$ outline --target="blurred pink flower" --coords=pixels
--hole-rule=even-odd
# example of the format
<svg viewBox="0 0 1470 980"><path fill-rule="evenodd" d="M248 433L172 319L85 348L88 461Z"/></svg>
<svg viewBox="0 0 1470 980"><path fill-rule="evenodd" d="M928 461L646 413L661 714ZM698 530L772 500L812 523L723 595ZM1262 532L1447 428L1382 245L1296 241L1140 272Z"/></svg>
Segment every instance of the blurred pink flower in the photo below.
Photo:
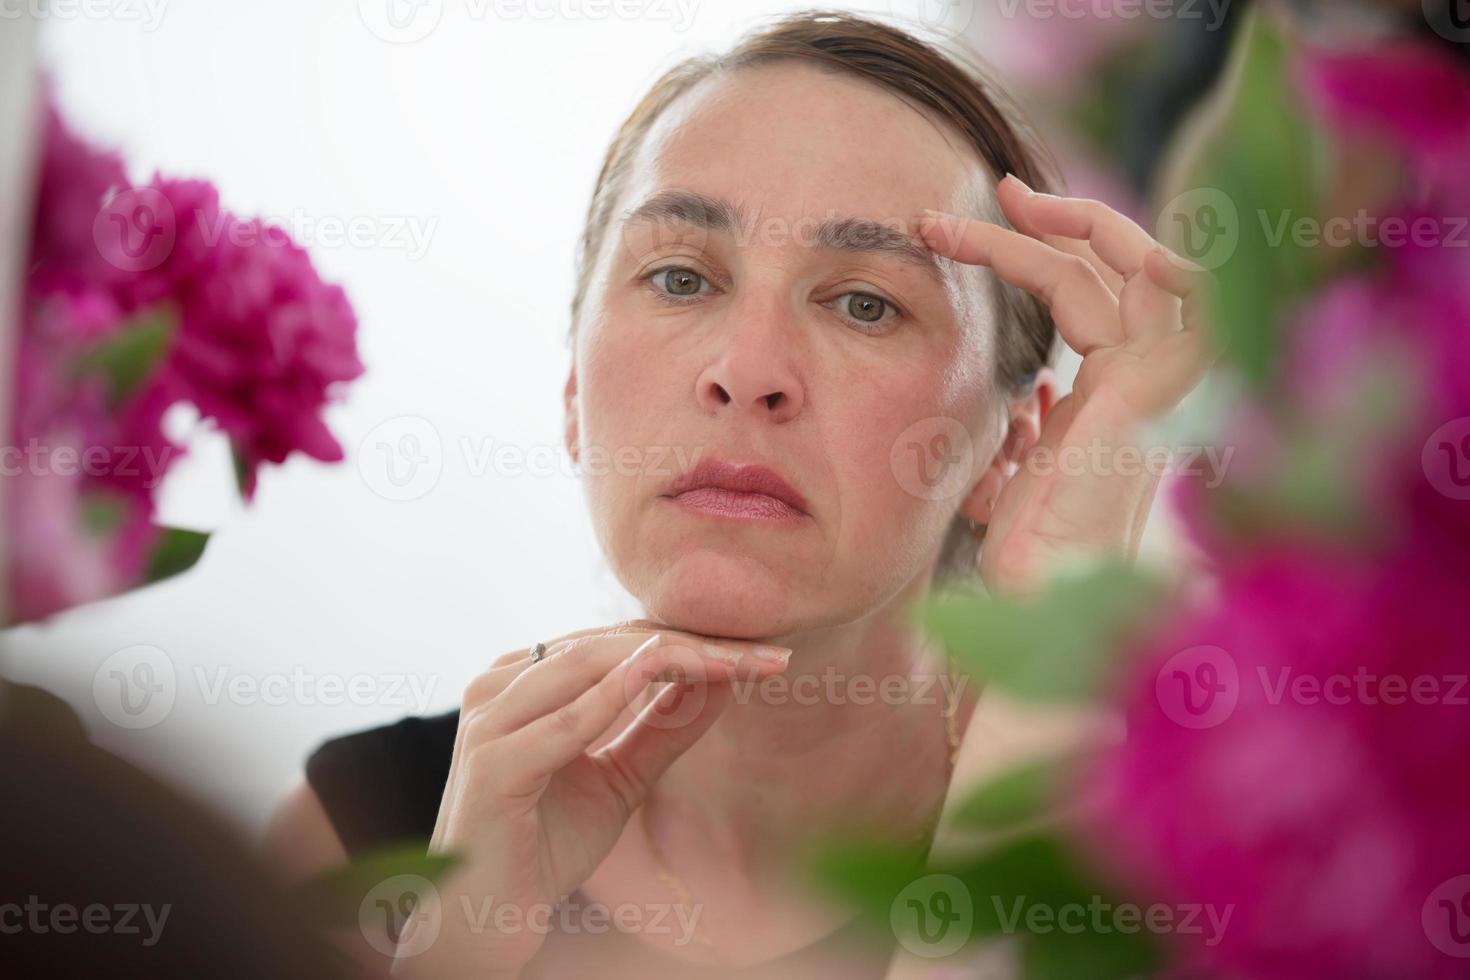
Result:
<svg viewBox="0 0 1470 980"><path fill-rule="evenodd" d="M1119 696L1128 721L1128 742L1103 751L1087 787L1104 801L1090 830L1098 854L1142 892L1234 910L1218 947L1177 936L1196 966L1241 978L1463 976L1470 917L1470 786L1470 686L1465 683L1470 580L1463 563L1470 546L1470 496L1429 465L1440 438L1470 466L1470 252L1411 238L1375 249L1376 268L1329 284L1286 324L1278 381L1268 395L1241 405L1231 440L1237 452L1225 485L1212 492L1190 477L1174 483L1188 525L1216 561L1216 586L1154 633L1128 671ZM1423 217L1444 229L1458 191L1444 180L1470 163L1470 85L1436 50L1418 45L1367 54L1319 54L1304 69L1310 92L1336 125L1371 128L1398 141L1417 179L1413 202L1395 209L1407 228ZM1292 497L1298 457L1330 444L1346 451L1326 474L1354 505L1355 527L1309 531ZM1371 382L1396 377L1396 415ZM1310 483L1306 506L1324 507L1321 483Z"/></svg>
<svg viewBox="0 0 1470 980"><path fill-rule="evenodd" d="M39 172L20 334L15 359L10 446L20 452L20 472L4 516L16 543L9 553L12 618L34 619L139 583L158 532L151 525L157 486L182 449L163 433L163 415L178 401L191 402L229 437L238 457L245 496L253 494L260 464L281 462L294 451L324 460L340 460L343 452L319 416L337 385L363 373L355 344L356 318L341 288L321 282L308 257L284 232L222 211L215 188L206 182L155 179L148 186L131 186L116 155L95 150L72 134L49 99L43 115ZM160 357L124 388L97 368L78 369L123 327L157 315L171 324Z"/></svg>
<svg viewBox="0 0 1470 980"><path fill-rule="evenodd" d="M1470 76L1459 62L1441 46L1404 40L1376 42L1372 48L1347 51L1307 47L1298 62L1300 87L1309 100L1328 121L1346 131L1375 134L1402 148L1428 190L1438 189L1456 194L1462 202L1470 199L1470 189L1465 178L1464 161L1470 158Z"/></svg>
<svg viewBox="0 0 1470 980"><path fill-rule="evenodd" d="M1156 29L1158 19L1132 15L1099 4L1094 0L1061 0L1045 5L1003 2L997 4L961 5L971 18L964 37L1009 83L1027 91L1053 94L1077 90L1086 84L1098 63L1128 44L1146 37Z"/></svg>
<svg viewBox="0 0 1470 980"><path fill-rule="evenodd" d="M153 391L190 402L229 436L242 460L246 496L252 495L261 462L281 463L293 451L326 461L341 460L343 451L320 417L335 385L358 377L365 370L356 353L356 318L342 288L321 282L307 254L281 230L220 211L214 187L201 182L156 180L151 186L170 204L175 242L165 261L129 285L134 302L142 304L167 301L180 317L173 347Z"/></svg>
<svg viewBox="0 0 1470 980"><path fill-rule="evenodd" d="M1129 740L1098 759L1087 789L1102 801L1093 826L1097 852L1121 878L1156 899L1232 909L1222 940L1213 949L1191 934L1175 936L1194 965L1253 980L1306 977L1460 977L1464 965L1435 946L1452 940L1446 913L1429 900L1440 885L1470 870L1470 837L1463 830L1470 803L1470 710L1463 705L1469 580L1412 545L1385 566L1330 551L1264 550L1223 570L1217 595L1156 634L1122 695Z"/></svg>
<svg viewBox="0 0 1470 980"><path fill-rule="evenodd" d="M27 272L27 291L42 293L68 289L94 291L111 285L121 278L121 271L108 263L94 242L94 227L100 208L112 192L128 185L121 159L115 154L98 151L79 139L68 127L54 104L48 98L42 114L39 138L42 154L39 169L30 250L31 265Z"/></svg>

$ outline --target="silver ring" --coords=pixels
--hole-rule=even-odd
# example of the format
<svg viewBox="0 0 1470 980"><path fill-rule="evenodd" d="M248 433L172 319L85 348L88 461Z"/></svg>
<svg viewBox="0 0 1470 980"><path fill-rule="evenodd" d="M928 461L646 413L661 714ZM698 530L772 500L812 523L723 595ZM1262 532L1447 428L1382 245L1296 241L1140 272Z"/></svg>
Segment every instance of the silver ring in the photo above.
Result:
<svg viewBox="0 0 1470 980"><path fill-rule="evenodd" d="M539 642L530 650L530 660L532 664L540 662L544 657L547 651L546 643Z"/></svg>

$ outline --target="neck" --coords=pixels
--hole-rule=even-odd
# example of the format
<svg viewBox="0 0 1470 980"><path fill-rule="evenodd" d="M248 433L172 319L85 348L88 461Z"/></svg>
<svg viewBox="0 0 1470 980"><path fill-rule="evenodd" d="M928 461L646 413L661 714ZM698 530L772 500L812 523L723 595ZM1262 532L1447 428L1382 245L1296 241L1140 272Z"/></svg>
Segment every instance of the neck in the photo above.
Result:
<svg viewBox="0 0 1470 980"><path fill-rule="evenodd" d="M909 836L923 829L947 789L949 750L944 712L974 693L962 677L956 686L942 652L907 623L906 608L929 584L923 579L866 618L840 626L768 639L794 650L786 673L763 684L735 684L734 701L710 730L661 779L648 804L651 817L670 837L702 841L734 866L748 869L789 868L792 851L830 832L863 829Z"/></svg>

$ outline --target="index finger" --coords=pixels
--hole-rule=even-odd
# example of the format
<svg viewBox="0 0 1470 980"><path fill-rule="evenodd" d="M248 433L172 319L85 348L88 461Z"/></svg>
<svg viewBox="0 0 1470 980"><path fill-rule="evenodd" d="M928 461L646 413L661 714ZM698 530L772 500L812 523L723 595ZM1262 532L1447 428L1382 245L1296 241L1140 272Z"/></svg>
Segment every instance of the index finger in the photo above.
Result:
<svg viewBox="0 0 1470 980"><path fill-rule="evenodd" d="M1086 198L1071 198L1033 192L1014 176L1007 175L1006 181L1012 181L1026 193L1001 195L1000 203L1013 222L1019 217L1029 228L1041 233L1086 241L1100 260L1125 280L1142 270L1148 253L1158 245L1152 236L1129 218L1100 201Z"/></svg>

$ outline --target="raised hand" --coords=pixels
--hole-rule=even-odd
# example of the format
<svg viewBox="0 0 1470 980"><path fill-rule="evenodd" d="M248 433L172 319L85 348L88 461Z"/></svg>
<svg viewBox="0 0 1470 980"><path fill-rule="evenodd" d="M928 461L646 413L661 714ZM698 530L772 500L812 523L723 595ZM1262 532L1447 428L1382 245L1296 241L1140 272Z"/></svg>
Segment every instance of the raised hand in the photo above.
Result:
<svg viewBox="0 0 1470 980"><path fill-rule="evenodd" d="M1027 593L1038 587L1047 569L1079 553L1133 557L1160 477L1160 466L1120 465L1146 451L1139 443L1141 425L1168 412L1203 378L1215 355L1213 337L1203 318L1208 278L1200 269L1167 251L1132 220L1097 201L1034 193L1009 174L998 186L999 202L1015 231L993 223L930 211L919 231L933 250L956 261L990 267L1001 280L1034 294L1048 305L1062 339L1083 358L1072 393L1060 400L1045 417L1036 443L1027 449L993 505L981 560L981 577L994 592ZM1090 465L1062 465L1070 459Z"/></svg>

